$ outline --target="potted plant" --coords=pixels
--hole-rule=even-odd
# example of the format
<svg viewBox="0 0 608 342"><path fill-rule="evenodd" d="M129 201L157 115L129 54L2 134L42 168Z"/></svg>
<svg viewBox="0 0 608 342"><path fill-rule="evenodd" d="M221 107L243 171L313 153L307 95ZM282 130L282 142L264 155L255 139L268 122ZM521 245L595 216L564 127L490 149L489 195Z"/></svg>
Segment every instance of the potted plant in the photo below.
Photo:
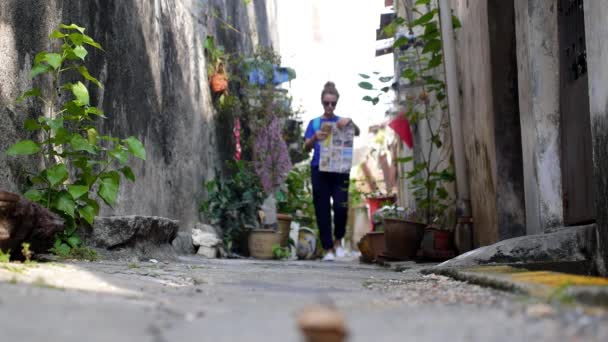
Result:
<svg viewBox="0 0 608 342"><path fill-rule="evenodd" d="M211 180L206 183L207 197L201 205L200 210L206 217L210 224L221 228L223 244L227 251L245 255L249 254L247 241L248 233L252 230L259 228L258 213L265 196L264 192L258 179L252 169L250 163L243 161L230 161L227 166L231 174L218 180Z"/></svg>
<svg viewBox="0 0 608 342"><path fill-rule="evenodd" d="M277 190L286 179L288 174L292 167L289 157L286 145L282 137L282 128L281 123L277 117L271 117L266 125L258 127L254 148L254 165L256 173L265 192L268 197L266 201L266 212L268 216L277 215L277 210L274 196ZM281 215L283 231L278 233L273 229L261 231L254 231L250 236L250 246L258 246L262 248L270 247L260 252L260 258L265 258L269 255L272 256L272 245L269 241L275 239L278 244L286 247L289 235L289 226L291 222L289 215ZM268 223L272 224L274 223L271 219ZM276 235L272 237L272 232Z"/></svg>
<svg viewBox="0 0 608 342"><path fill-rule="evenodd" d="M383 207L376 212L376 220L382 222L381 227L384 233L384 252L380 255L389 259L400 260L407 260L415 257L423 237L425 225L417 222L417 216L415 211L410 209L405 209L396 205L392 205Z"/></svg>
<svg viewBox="0 0 608 342"><path fill-rule="evenodd" d="M392 119L407 123L407 129L403 131L393 128L407 146L413 149L411 156L399 159L399 163L407 163L410 167L405 176L419 215L414 220L418 225L417 230L425 232L433 247L446 248L446 236L449 242L454 201L450 193L450 186L455 180L453 166L450 162L452 150L449 128L445 83L442 77L443 61L443 53L441 44L437 44L440 34L437 30L439 18L436 8L424 15L424 20L409 21L399 16L383 30L385 34L392 37L401 27L411 32L425 32L424 36L396 40L394 48L399 48L401 72L399 76L399 86L407 89L405 99L400 102L401 110ZM373 85L366 80L358 85L364 89L375 90ZM363 99L377 104L380 94L374 97L369 96ZM454 18L455 29L460 23ZM370 79L369 75L361 75L364 79Z"/></svg>
<svg viewBox="0 0 608 342"><path fill-rule="evenodd" d="M384 206L389 205L393 205L397 199L396 195L392 194L384 193L379 191L375 191L370 193L365 194L365 201L368 207L368 212L370 219L370 230L373 231L375 230L375 224L373 220L373 217L377 210Z"/></svg>
<svg viewBox="0 0 608 342"><path fill-rule="evenodd" d="M208 70L208 75L211 88L214 94L220 94L225 92L228 88L228 76L225 69L225 65L227 57L222 46L216 46L213 36L207 36L204 43L204 48L207 54Z"/></svg>

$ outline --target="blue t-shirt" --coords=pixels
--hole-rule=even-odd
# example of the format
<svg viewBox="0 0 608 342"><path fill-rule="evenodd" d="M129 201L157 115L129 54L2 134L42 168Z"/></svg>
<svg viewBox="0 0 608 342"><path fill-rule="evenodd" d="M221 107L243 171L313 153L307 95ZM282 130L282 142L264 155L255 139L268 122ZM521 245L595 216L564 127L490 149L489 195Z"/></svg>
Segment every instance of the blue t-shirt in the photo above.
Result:
<svg viewBox="0 0 608 342"><path fill-rule="evenodd" d="M321 129L323 122L337 122L341 118L335 114L332 118L327 119L322 116L314 119L310 121L307 127L305 134L305 139L309 139L313 137L315 133L315 128L313 124L314 120L320 119L320 123L317 129ZM320 146L319 141L315 141L313 157L311 163L312 166L319 166L320 150Z"/></svg>

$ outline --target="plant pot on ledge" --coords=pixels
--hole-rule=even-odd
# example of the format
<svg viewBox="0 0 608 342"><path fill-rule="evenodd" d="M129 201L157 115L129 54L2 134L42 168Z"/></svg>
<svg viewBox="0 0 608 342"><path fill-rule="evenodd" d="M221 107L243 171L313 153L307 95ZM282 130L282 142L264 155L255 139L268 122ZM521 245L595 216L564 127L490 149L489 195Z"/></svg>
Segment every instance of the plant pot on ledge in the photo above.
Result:
<svg viewBox="0 0 608 342"><path fill-rule="evenodd" d="M273 259L274 257L272 249L274 245L279 245L281 241L281 236L282 235L271 229L258 229L256 230L252 230L249 234L248 244L250 256L259 259Z"/></svg>
<svg viewBox="0 0 608 342"><path fill-rule="evenodd" d="M217 73L215 73L209 77L211 89L215 94L223 93L227 90L228 86L228 81L226 73L224 71L223 66L220 66L216 72Z"/></svg>
<svg viewBox="0 0 608 342"><path fill-rule="evenodd" d="M425 224L410 221L396 218L384 218L385 249L383 256L389 259L398 260L409 260L415 257L423 239Z"/></svg>
<svg viewBox="0 0 608 342"><path fill-rule="evenodd" d="M287 247L288 245L291 223L293 221L293 217L291 215L279 213L277 214L278 226L278 232L281 236L280 246L283 247Z"/></svg>
<svg viewBox="0 0 608 342"><path fill-rule="evenodd" d="M428 226L425 230L423 239L421 245L419 255L425 258L438 261L447 260L453 258L456 254L453 247L453 235L450 231L441 229L435 226Z"/></svg>

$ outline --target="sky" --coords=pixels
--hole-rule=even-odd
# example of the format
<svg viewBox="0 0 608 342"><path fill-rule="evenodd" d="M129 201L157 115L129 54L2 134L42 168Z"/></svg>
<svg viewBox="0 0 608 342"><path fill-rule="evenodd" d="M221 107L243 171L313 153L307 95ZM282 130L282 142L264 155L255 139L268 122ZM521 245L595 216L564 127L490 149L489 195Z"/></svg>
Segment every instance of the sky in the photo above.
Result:
<svg viewBox="0 0 608 342"><path fill-rule="evenodd" d="M376 95L359 87L358 83L364 80L358 74L371 74L375 71L385 75L394 75L393 54L375 57L376 37L376 30L379 26L381 12L386 11L382 0L307 0L303 1L285 0L277 0L277 22L279 34L279 50L282 57L282 65L296 69L297 77L287 87L294 99L294 108L300 107L304 112L301 117L305 123L323 113L320 96L324 83L330 80L334 82L340 94L340 99L336 111L337 115L352 118L363 131L367 133L367 126L385 121L385 113L390 108L391 94L375 106L361 99L366 95ZM356 145L364 144L367 136L362 133L362 138L355 142Z"/></svg>

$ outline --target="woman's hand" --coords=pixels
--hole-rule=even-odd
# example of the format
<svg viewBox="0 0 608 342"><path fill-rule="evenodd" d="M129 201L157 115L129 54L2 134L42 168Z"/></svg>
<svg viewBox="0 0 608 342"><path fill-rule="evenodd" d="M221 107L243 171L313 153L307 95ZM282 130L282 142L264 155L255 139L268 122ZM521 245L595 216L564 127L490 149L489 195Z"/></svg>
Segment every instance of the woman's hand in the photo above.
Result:
<svg viewBox="0 0 608 342"><path fill-rule="evenodd" d="M337 127L340 129L342 129L351 123L352 123L352 120L349 118L341 118L337 123Z"/></svg>
<svg viewBox="0 0 608 342"><path fill-rule="evenodd" d="M314 137L316 141L322 141L326 139L328 134L325 132L321 130L317 130Z"/></svg>

